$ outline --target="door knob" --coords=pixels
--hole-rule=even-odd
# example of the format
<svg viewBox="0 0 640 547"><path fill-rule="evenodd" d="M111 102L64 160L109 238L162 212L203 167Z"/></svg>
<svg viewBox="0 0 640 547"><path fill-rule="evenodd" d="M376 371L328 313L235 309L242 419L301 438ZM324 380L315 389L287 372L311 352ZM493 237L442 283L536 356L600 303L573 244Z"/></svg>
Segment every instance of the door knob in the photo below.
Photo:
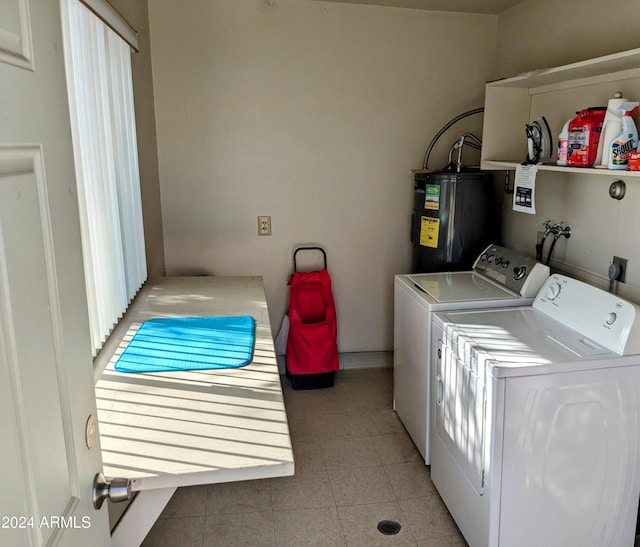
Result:
<svg viewBox="0 0 640 547"><path fill-rule="evenodd" d="M92 497L94 508L98 510L100 509L105 499L109 499L112 503L116 503L129 500L132 496L131 484L131 480L126 478L114 478L110 480L105 479L104 475L100 472L95 476Z"/></svg>

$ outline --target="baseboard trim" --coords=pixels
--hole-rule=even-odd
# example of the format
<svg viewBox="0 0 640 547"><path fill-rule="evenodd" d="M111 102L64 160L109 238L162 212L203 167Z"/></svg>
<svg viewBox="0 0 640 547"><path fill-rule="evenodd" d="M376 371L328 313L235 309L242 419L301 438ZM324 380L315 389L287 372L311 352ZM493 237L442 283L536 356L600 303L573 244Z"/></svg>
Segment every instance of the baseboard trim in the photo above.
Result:
<svg viewBox="0 0 640 547"><path fill-rule="evenodd" d="M364 369L371 368L385 368L393 366L393 351L374 351L372 352L359 352L339 353L340 370Z"/></svg>
<svg viewBox="0 0 640 547"><path fill-rule="evenodd" d="M351 370L377 368L387 368L393 366L393 351L372 351L370 352L353 352L339 353L339 366L340 370ZM277 360L280 374L283 375L286 373L285 355L277 355Z"/></svg>

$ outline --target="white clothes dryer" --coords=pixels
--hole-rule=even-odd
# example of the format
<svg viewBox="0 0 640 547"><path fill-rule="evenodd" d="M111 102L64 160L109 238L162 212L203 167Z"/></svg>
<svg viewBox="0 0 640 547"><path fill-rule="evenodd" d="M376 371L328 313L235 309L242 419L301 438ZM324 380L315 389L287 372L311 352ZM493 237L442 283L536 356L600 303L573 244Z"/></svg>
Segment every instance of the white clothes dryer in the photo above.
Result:
<svg viewBox="0 0 640 547"><path fill-rule="evenodd" d="M432 314L437 311L462 309L495 308L530 304L549 275L549 268L530 257L496 245L490 245L478 256L471 271L443 273L429 273L394 276L394 409L423 457L426 464L430 465L429 432L430 422L429 418L430 376L429 368Z"/></svg>
<svg viewBox="0 0 640 547"><path fill-rule="evenodd" d="M470 547L574 547L633 546L640 493L640 320L637 307L621 298L571 278L555 274L550 276L531 306L489 310L455 311L434 314L432 335L433 399L431 453L431 478Z"/></svg>

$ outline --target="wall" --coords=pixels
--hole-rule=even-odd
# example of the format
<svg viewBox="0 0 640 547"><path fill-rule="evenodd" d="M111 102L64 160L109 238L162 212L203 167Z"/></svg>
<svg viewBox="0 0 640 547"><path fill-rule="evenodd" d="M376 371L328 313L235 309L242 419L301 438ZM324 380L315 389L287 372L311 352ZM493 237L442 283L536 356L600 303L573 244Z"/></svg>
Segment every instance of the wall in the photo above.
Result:
<svg viewBox="0 0 640 547"><path fill-rule="evenodd" d="M132 65L139 159L139 164L146 250L147 268L150 277L164 276L164 251L158 170L156 132L152 71L147 0L110 0L111 3L138 33L139 51L132 54Z"/></svg>
<svg viewBox="0 0 640 547"><path fill-rule="evenodd" d="M586 59L639 47L638 26L640 15L637 0L622 0L612 3L595 0L527 0L500 15L498 21L496 71L497 77L510 77L525 71L562 65Z"/></svg>
<svg viewBox="0 0 640 547"><path fill-rule="evenodd" d="M342 352L391 350L393 345L393 274L407 272L410 264L409 228L412 188L410 169L421 167L425 148L437 130L457 114L483 104L484 83L492 75L497 17L429 12L373 6L290 0L277 0L271 8L265 0L191 0L154 0L149 6L166 265L167 274L263 275L275 335L279 329L288 299L287 281L292 269L292 252L297 244L314 243L325 247L338 310L339 348ZM466 129L480 135L481 117L474 116L450 131L434 151L429 166L444 166L450 144ZM272 237L257 237L257 215L272 215Z"/></svg>
<svg viewBox="0 0 640 547"><path fill-rule="evenodd" d="M609 180L596 175L580 176L561 173L541 173L537 180L536 216L511 212L511 195L504 195L503 235L504 243L532 255L535 251L536 235L544 220L563 221L574 230L570 240L559 240L553 255L558 261L556 266L578 277L602 286L608 286L607 270L614 254L629 259L626 285L620 287L620 294L640 303L640 241L637 235L640 225L637 209L640 202L640 182L636 179L627 179L627 196L619 202L608 197ZM499 16L498 25L497 74L503 77L513 76L524 71L565 64L638 47L638 32L640 17L637 0L624 0L613 5L594 0L528 0ZM621 90L631 99L640 100L640 81L636 79L626 83ZM599 103L605 105L616 88L603 93ZM575 104L576 110L596 104Z"/></svg>

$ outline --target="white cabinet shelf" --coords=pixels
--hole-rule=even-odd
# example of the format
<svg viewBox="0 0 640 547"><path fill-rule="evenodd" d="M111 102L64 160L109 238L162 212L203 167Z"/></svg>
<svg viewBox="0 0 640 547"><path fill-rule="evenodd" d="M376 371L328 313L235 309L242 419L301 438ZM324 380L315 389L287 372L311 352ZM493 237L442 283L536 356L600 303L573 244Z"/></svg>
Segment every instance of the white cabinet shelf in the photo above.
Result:
<svg viewBox="0 0 640 547"><path fill-rule="evenodd" d="M543 171L562 172L570 174L591 175L606 177L613 179L630 178L640 178L640 171L615 170L611 170L603 168L587 168L559 166L554 164L547 164L543 165L538 165L538 171ZM487 170L515 170L521 162L513 161L497 161L487 160L482 162L482 169Z"/></svg>
<svg viewBox="0 0 640 547"><path fill-rule="evenodd" d="M566 121L574 117L577 111L593 106L605 106L618 90L629 100L640 100L640 48L563 66L529 72L512 78L491 82L486 85L483 139L481 167L487 170L512 170L527 157L527 143L524 125L544 115L549 124L553 139L553 160L555 156L556 139ZM551 164L538 166L540 170L585 175L597 175L609 179L640 178L640 172L591 168L564 167Z"/></svg>

